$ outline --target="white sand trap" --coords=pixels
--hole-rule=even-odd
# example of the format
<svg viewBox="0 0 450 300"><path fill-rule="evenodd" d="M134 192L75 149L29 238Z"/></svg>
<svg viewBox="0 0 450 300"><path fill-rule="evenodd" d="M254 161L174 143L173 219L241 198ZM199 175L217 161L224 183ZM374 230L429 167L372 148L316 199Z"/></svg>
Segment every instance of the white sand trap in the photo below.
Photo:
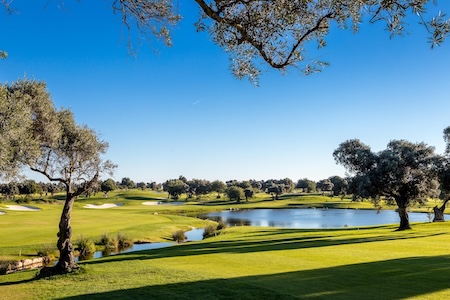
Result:
<svg viewBox="0 0 450 300"><path fill-rule="evenodd" d="M0 211L0 215L5 215L7 213Z"/></svg>
<svg viewBox="0 0 450 300"><path fill-rule="evenodd" d="M117 204L105 203L101 205L88 204L82 207L85 207L83 208L100 209L104 209L116 207L121 206L123 206L123 204Z"/></svg>
<svg viewBox="0 0 450 300"><path fill-rule="evenodd" d="M161 203L154 201L147 201L149 202L144 202L141 204L146 205L158 205Z"/></svg>
<svg viewBox="0 0 450 300"><path fill-rule="evenodd" d="M38 211L42 209L35 207L31 206L13 205L6 205L8 210L21 211Z"/></svg>

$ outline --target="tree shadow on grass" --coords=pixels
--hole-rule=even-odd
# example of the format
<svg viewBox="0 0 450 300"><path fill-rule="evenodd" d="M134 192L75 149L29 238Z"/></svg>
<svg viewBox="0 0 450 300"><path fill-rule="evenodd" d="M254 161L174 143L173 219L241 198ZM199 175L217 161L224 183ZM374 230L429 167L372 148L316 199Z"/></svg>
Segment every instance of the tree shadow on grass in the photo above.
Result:
<svg viewBox="0 0 450 300"><path fill-rule="evenodd" d="M87 294L65 298L74 300L91 299L229 299L291 299L296 298L323 299L400 299L424 296L430 293L446 290L450 295L450 284L448 280L450 276L450 255L440 256L404 258L382 261L341 266L319 269L255 276L248 276L225 279L216 279L161 285L150 285L137 288L119 290L107 292Z"/></svg>
<svg viewBox="0 0 450 300"><path fill-rule="evenodd" d="M204 240L200 242L194 242L161 249L133 252L102 258L102 259L85 262L85 264L98 264L115 261L138 260L201 255L225 253L246 253L270 251L304 249L340 245L365 243L387 241L411 239L445 235L445 232L439 233L427 233L410 231L401 233L392 232L392 233L366 237L362 236L349 235L337 236L332 234L328 235L321 233L292 237L292 233L297 231L308 232L307 230L301 230L282 229L278 230L262 231L252 235L256 238L248 238L228 240ZM265 236L271 236L267 240ZM310 233L315 233L311 229Z"/></svg>

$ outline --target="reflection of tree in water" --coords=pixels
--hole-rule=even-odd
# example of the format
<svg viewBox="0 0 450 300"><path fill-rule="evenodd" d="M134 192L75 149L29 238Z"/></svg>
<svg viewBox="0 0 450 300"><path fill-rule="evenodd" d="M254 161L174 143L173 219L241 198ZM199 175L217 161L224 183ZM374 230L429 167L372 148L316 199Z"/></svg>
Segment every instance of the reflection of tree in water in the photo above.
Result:
<svg viewBox="0 0 450 300"><path fill-rule="evenodd" d="M226 221L227 225L232 226L249 226L251 225L251 221L247 219L228 218L227 218Z"/></svg>

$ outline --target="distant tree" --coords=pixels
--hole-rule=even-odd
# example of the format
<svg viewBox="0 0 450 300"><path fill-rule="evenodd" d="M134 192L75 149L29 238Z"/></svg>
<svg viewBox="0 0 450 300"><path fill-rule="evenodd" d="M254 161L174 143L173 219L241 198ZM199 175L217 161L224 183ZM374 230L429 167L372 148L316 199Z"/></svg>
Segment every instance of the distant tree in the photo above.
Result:
<svg viewBox="0 0 450 300"><path fill-rule="evenodd" d="M400 220L399 230L411 229L407 211L408 207L416 202L423 203L429 197L436 197L438 193L438 174L440 159L434 152L434 148L422 143L413 143L403 140L393 140L388 144L386 149L374 154L369 147L357 140L349 140L340 144L333 154L337 163L341 164L358 178L359 187L356 191L366 197L370 197L377 204L381 197L392 199L397 203Z"/></svg>
<svg viewBox="0 0 450 300"><path fill-rule="evenodd" d="M247 203L248 201L249 198L253 198L254 194L254 191L252 189L248 188L244 190L244 195Z"/></svg>
<svg viewBox="0 0 450 300"><path fill-rule="evenodd" d="M240 181L236 183L236 186L240 187L245 190L246 189L250 188L251 186L250 182L248 181Z"/></svg>
<svg viewBox="0 0 450 300"><path fill-rule="evenodd" d="M163 190L167 192L168 192L169 196L176 200L179 199L180 195L187 192L189 190L189 186L186 183L179 179L170 179L163 183Z"/></svg>
<svg viewBox="0 0 450 300"><path fill-rule="evenodd" d="M303 192L309 192L307 193L315 192L316 190L316 183L313 181L306 178L302 179L299 179L296 185L296 188L301 189L302 189Z"/></svg>
<svg viewBox="0 0 450 300"><path fill-rule="evenodd" d="M215 192L217 192L217 197L219 200L220 196L220 193L223 193L227 187L225 183L219 180L216 180L211 183L211 190Z"/></svg>
<svg viewBox="0 0 450 300"><path fill-rule="evenodd" d="M267 185L266 193L272 195L272 199L274 200L278 200L280 195L283 194L284 190L284 186L273 182L269 184L271 185Z"/></svg>
<svg viewBox="0 0 450 300"><path fill-rule="evenodd" d="M145 190L146 186L147 186L145 182L138 182L137 184L136 182L136 187L142 190Z"/></svg>
<svg viewBox="0 0 450 300"><path fill-rule="evenodd" d="M208 180L198 179L194 179L186 181L186 183L189 187L188 192L187 190L188 196L188 198L192 198L194 195L198 198L203 195L205 195L211 192L211 184Z"/></svg>
<svg viewBox="0 0 450 300"><path fill-rule="evenodd" d="M147 188L148 188L154 191L156 190L160 190L162 188L161 184L157 184L156 182L150 182L152 183L147 183Z"/></svg>
<svg viewBox="0 0 450 300"><path fill-rule="evenodd" d="M344 196L348 193L347 192L348 183L346 179L339 176L332 176L327 179L333 184L332 191L334 196Z"/></svg>
<svg viewBox="0 0 450 300"><path fill-rule="evenodd" d="M29 195L34 194L38 192L38 186L34 180L28 180L19 184L19 193L23 195Z"/></svg>
<svg viewBox="0 0 450 300"><path fill-rule="evenodd" d="M15 195L19 194L19 191L18 184L14 182L9 182L11 183L1 184L0 187L0 191L3 197L7 200L13 199Z"/></svg>
<svg viewBox="0 0 450 300"><path fill-rule="evenodd" d="M280 180L276 183L283 185L283 189L285 193L289 193L293 191L295 187L295 183L289 178L285 178L285 179Z"/></svg>
<svg viewBox="0 0 450 300"><path fill-rule="evenodd" d="M250 184L253 190L256 191L261 191L263 186L263 182L254 180L250 180Z"/></svg>
<svg viewBox="0 0 450 300"><path fill-rule="evenodd" d="M325 192L331 192L333 188L334 185L333 184L329 179L324 179L317 182L316 187L321 190L322 194L323 196Z"/></svg>
<svg viewBox="0 0 450 300"><path fill-rule="evenodd" d="M239 186L238 185L239 182L236 180L229 180L225 182L227 187L235 186Z"/></svg>
<svg viewBox="0 0 450 300"><path fill-rule="evenodd" d="M48 183L47 186L47 190L51 195L53 197L55 193L60 191L59 187L57 187L59 186L53 183Z"/></svg>
<svg viewBox="0 0 450 300"><path fill-rule="evenodd" d="M102 192L104 192L106 194L111 191L115 191L113 190L117 189L116 185L113 179L109 178L102 182L100 186Z"/></svg>
<svg viewBox="0 0 450 300"><path fill-rule="evenodd" d="M136 186L135 182L130 179L131 178L126 177L124 178L122 178L120 185L124 188L128 189L132 189L136 187Z"/></svg>
<svg viewBox="0 0 450 300"><path fill-rule="evenodd" d="M238 204L240 203L241 199L243 199L245 195L244 196L244 191L241 187L235 186L231 186L226 189L226 193L230 201L235 200L236 200Z"/></svg>

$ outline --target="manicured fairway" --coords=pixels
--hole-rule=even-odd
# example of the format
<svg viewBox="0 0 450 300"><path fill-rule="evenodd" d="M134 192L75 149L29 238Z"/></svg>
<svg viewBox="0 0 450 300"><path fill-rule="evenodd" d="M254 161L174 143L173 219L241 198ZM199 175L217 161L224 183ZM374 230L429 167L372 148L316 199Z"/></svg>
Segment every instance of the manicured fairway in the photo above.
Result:
<svg viewBox="0 0 450 300"><path fill-rule="evenodd" d="M29 271L0 276L0 299L294 299L450 299L450 223L413 224L413 230L396 232L397 224L388 226L326 230L281 229L265 227L229 227L221 235L198 242L184 244L162 249L143 251L107 257L80 263L81 270L75 274L35 279L36 271ZM339 200L331 201L325 197L309 197L291 198L278 201L259 199L238 206L222 201L211 203L193 203L181 206L143 206L142 201L154 201L155 197L137 193L111 197L105 200L80 199L74 208L73 223L75 233L93 237L100 235L106 230L110 232L122 231L137 239L160 240L169 239L172 231L178 228L201 227L206 221L171 214L221 209L231 207L286 207L314 205L332 207L343 207L358 205L362 208L370 205L351 203ZM60 205L42 204L38 212L10 212L0 217L0 257L15 257L19 248L24 256L40 244L52 242L60 211ZM103 203L120 203L124 206L102 210L82 208L88 203L99 205Z"/></svg>
<svg viewBox="0 0 450 300"><path fill-rule="evenodd" d="M113 256L83 263L81 273L74 275L57 276L46 279L33 280L36 271L0 276L1 299L134 299L145 298L168 299L285 299L296 298L319 299L448 299L450 295L450 284L447 279L450 274L450 224L423 224L414 226L414 231L396 232L392 226L364 229L351 229L315 231L246 227L228 228L224 234L201 242L176 246L169 248Z"/></svg>

